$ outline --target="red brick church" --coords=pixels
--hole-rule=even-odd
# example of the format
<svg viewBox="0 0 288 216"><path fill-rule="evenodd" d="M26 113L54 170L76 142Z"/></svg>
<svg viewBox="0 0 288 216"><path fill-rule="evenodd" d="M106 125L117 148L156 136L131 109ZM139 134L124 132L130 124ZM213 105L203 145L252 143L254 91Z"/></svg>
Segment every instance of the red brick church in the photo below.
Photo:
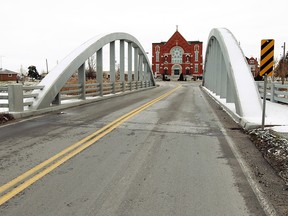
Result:
<svg viewBox="0 0 288 216"><path fill-rule="evenodd" d="M202 42L198 41L187 41L179 32L177 27L176 31L167 42L152 43L152 69L156 77L163 74L174 77L180 76L182 72L184 76L189 75L195 79L202 78L203 71L202 48Z"/></svg>

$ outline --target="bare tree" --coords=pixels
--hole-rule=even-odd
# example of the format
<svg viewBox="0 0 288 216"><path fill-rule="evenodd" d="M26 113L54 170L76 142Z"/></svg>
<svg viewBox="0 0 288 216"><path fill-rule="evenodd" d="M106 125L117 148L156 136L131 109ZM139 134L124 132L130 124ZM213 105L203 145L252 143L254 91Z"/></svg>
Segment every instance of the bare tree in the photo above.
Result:
<svg viewBox="0 0 288 216"><path fill-rule="evenodd" d="M119 81L120 79L120 64L117 64L115 70L116 68L116 81Z"/></svg>
<svg viewBox="0 0 288 216"><path fill-rule="evenodd" d="M275 77L280 77L281 79L282 84L284 84L285 78L288 77L288 52L285 57L285 58L283 57L280 59L276 66L274 70L274 73Z"/></svg>
<svg viewBox="0 0 288 216"><path fill-rule="evenodd" d="M87 63L88 61L88 68L86 70L86 75L87 79L96 79L96 56L95 54L93 55L92 56L88 58Z"/></svg>

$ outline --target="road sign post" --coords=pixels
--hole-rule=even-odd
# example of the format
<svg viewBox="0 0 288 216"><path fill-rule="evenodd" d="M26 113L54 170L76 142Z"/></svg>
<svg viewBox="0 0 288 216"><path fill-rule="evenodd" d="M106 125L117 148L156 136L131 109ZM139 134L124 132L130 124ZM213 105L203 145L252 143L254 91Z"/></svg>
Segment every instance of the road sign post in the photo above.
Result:
<svg viewBox="0 0 288 216"><path fill-rule="evenodd" d="M264 130L265 121L266 105L266 100L267 84L267 75L264 75L264 86L263 99L263 103L262 118L262 130Z"/></svg>
<svg viewBox="0 0 288 216"><path fill-rule="evenodd" d="M272 76L273 72L274 60L274 39L263 39L265 40L261 40L261 51L260 70L260 76L264 76L264 84L263 101L262 120L262 130L264 130L265 123L266 103L267 83L267 76Z"/></svg>

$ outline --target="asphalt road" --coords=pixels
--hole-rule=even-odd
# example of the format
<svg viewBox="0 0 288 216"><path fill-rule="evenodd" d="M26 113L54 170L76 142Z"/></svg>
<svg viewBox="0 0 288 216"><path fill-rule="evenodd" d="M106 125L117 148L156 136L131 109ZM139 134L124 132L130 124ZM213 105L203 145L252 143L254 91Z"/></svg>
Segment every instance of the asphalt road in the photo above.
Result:
<svg viewBox="0 0 288 216"><path fill-rule="evenodd" d="M177 83L167 82L157 88L90 104L15 122L0 127L0 186L10 182L6 190L1 193L0 204L6 192L13 194L0 207L0 216L13 215L66 215L153 216L186 216L197 215L210 216L265 215L239 164L232 151L225 135L206 97L199 87L199 83L184 83L172 94L152 104L147 103L176 87ZM89 142L89 146L70 157L67 152L61 156L69 159L49 170L50 163L38 169L34 167L78 142L79 146ZM10 181L31 169L31 173L15 184ZM95 132L113 122L101 132ZM144 104L144 109L134 110ZM88 135L95 133L82 142ZM50 162L56 164L58 159ZM124 118L127 113L131 114Z"/></svg>

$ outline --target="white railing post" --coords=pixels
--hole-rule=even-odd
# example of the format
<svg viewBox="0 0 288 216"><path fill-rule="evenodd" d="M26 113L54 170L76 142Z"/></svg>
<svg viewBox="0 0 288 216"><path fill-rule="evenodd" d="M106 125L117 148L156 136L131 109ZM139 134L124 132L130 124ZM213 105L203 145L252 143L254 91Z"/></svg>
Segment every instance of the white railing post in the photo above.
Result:
<svg viewBox="0 0 288 216"><path fill-rule="evenodd" d="M275 94L275 83L271 83L271 95L270 100L271 102L275 102L274 98Z"/></svg>
<svg viewBox="0 0 288 216"><path fill-rule="evenodd" d="M8 85L8 97L9 111L12 112L21 112L24 110L23 105L23 85L21 84L11 84L13 85Z"/></svg>

